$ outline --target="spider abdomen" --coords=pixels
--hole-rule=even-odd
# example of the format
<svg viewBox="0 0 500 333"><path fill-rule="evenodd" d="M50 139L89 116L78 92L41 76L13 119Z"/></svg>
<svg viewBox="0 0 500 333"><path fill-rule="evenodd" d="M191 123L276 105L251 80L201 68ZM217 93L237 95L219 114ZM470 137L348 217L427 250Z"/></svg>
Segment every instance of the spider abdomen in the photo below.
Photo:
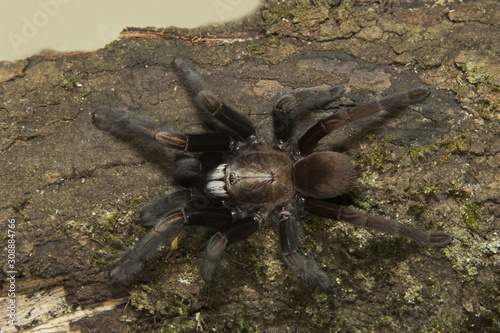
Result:
<svg viewBox="0 0 500 333"><path fill-rule="evenodd" d="M312 154L298 161L293 168L293 177L295 185L300 192L308 196L315 198L332 198L346 193L353 187L356 177L357 172L354 164L350 158L343 154L329 151L325 151Z"/></svg>

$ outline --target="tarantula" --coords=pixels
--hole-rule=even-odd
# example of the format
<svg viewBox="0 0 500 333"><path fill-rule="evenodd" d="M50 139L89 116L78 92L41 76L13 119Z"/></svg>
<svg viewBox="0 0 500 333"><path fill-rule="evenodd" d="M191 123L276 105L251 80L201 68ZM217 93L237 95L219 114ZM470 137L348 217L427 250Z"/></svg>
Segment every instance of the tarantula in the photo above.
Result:
<svg viewBox="0 0 500 333"><path fill-rule="evenodd" d="M319 121L296 140L291 139L297 113L320 109L339 97L346 90L340 84L326 89L309 89L283 95L276 101L272 113L274 140L270 145L260 136L255 127L246 117L235 111L218 99L187 60L176 58L173 62L174 69L192 96L196 105L230 129L230 133L181 134L161 126L153 120L118 109L98 109L92 117L97 127L123 139L130 139L146 148L165 147L183 151L174 164L178 179L189 180L188 186L167 195L145 209L142 216L143 223L151 228L137 244L116 262L110 272L111 279L118 282L127 282L134 278L145 263L153 259L163 245L170 245L184 225L202 225L214 230L202 256L201 275L206 282L213 280L225 248L231 243L248 237L272 221L276 222L281 251L286 264L303 279L327 288L331 281L317 264L299 253L301 228L296 213L303 210L313 214L403 236L434 246L443 246L451 242L452 235L442 232L425 232L410 228L391 220L367 215L354 209L334 203L329 199L348 193L353 187L360 170L345 154L329 151L313 152L316 145L324 136L350 122L372 115L393 114L410 105L425 100L431 92L426 88L417 88L364 105L337 112Z"/></svg>

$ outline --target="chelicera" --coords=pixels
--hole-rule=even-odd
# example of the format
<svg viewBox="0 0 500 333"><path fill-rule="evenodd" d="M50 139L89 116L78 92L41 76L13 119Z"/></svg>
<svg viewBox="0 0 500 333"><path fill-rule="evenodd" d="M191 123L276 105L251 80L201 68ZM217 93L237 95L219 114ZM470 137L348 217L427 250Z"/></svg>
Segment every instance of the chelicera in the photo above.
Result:
<svg viewBox="0 0 500 333"><path fill-rule="evenodd" d="M360 106L337 112L321 120L295 140L292 135L297 113L323 108L342 94L345 89L340 85L324 89L307 89L283 95L277 101L272 112L274 138L268 142L260 135L251 121L219 100L187 60L176 58L173 62L173 68L192 96L196 105L227 127L231 132L216 132L201 134L182 134L161 126L153 120L118 109L99 109L94 114L94 122L97 127L123 139L129 139L146 148L171 148L182 152L174 163L178 181L185 186L159 199L144 210L142 220L149 230L136 245L116 262L109 275L114 281L127 282L137 276L144 263L154 259L162 246L171 244L184 226L197 225L206 226L214 231L202 256L201 275L205 281L214 281L224 251L229 244L246 238L271 223L275 225L283 258L287 265L304 280L328 288L330 280L314 261L300 254L301 227L296 214L301 211L393 234L405 236L428 245L443 246L452 242L452 236L444 232L424 232L381 217L370 216L351 208L343 206L331 200L352 190L360 173L358 168L348 156L337 152L327 151L313 152L318 142L332 131L361 118L386 114L390 115L411 105L425 100L431 92L426 88L416 88Z"/></svg>

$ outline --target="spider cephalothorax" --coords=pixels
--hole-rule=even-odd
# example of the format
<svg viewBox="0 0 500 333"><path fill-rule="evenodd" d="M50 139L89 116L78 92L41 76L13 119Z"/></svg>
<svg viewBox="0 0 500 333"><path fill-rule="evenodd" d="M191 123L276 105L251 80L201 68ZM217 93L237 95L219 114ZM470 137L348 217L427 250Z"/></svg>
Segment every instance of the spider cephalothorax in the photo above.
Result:
<svg viewBox="0 0 500 333"><path fill-rule="evenodd" d="M207 281L213 280L222 254L228 244L247 237L271 221L277 224L282 254L287 265L305 280L328 288L330 278L312 261L299 254L300 226L296 216L297 211L302 210L318 215L394 234L402 235L430 245L442 246L451 242L453 236L442 232L429 233L410 228L391 220L370 216L327 200L349 192L353 187L359 172L358 167L345 155L331 151L312 152L319 140L335 129L360 118L380 114L390 114L428 98L429 89L417 88L364 105L338 112L321 120L296 140L291 136L296 112L312 111L325 106L345 92L341 85L325 89L310 89L284 95L276 102L272 115L275 136L271 145L263 140L249 120L218 100L186 60L177 57L172 65L199 107L228 127L233 133L180 134L163 127L148 118L140 117L123 110L101 109L95 112L94 119L96 126L121 138L131 139L137 144L149 148L166 147L185 151L175 162L176 174L183 184L191 184L162 198L144 210L143 221L150 229L140 241L117 261L110 273L112 280L128 281L134 278L145 262L150 261L164 244L169 245L184 225L203 225L215 230L203 255L201 270L202 277Z"/></svg>

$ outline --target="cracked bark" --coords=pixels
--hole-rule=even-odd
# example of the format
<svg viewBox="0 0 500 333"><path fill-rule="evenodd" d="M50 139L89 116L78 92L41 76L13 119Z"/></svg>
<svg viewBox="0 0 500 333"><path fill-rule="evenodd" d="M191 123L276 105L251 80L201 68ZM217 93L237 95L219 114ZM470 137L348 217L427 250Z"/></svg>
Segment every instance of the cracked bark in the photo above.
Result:
<svg viewBox="0 0 500 333"><path fill-rule="evenodd" d="M204 331L412 331L419 330L466 331L498 329L499 307L493 296L498 294L498 183L498 89L500 85L498 40L499 4L485 0L472 4L448 1L445 7L424 0L400 5L389 1L384 9L369 1L334 1L313 7L304 2L264 3L260 12L243 22L195 30L127 29L119 40L94 53L46 54L4 65L0 70L0 126L2 220L17 219L18 295L30 296L64 290L64 303L53 302L52 316L68 318L67 325L83 331L121 331L157 330L168 327L175 331L192 331L201 326ZM143 231L137 218L144 204L172 188L168 168L173 152L148 161L138 150L99 131L91 123L90 112L100 107L120 107L149 116L180 132L200 132L214 126L196 111L168 65L174 56L188 56L222 99L250 117L262 132L270 134L272 105L279 95L303 87L343 84L349 89L334 107L357 104L419 85L431 86L432 94L428 101L401 114L391 125L366 136L359 124L325 138L320 148L347 151L363 166L365 174L354 200L370 214L390 217L428 229L440 228L456 235L456 243L442 250L422 248L397 238L378 238L377 234L306 215L300 219L305 226L304 252L319 262L335 282L332 290L314 292L286 269L280 258L272 228L229 249L221 281L207 288L198 276L198 257L207 239L202 229L192 229L180 238L168 255L146 268L141 282L124 289L131 304L81 319L67 315L75 308L101 308L114 297L108 286L108 267ZM28 315L22 326L28 329L50 322L48 312ZM327 111L305 118L298 129L299 133L325 115ZM2 284L2 297L9 286Z"/></svg>

